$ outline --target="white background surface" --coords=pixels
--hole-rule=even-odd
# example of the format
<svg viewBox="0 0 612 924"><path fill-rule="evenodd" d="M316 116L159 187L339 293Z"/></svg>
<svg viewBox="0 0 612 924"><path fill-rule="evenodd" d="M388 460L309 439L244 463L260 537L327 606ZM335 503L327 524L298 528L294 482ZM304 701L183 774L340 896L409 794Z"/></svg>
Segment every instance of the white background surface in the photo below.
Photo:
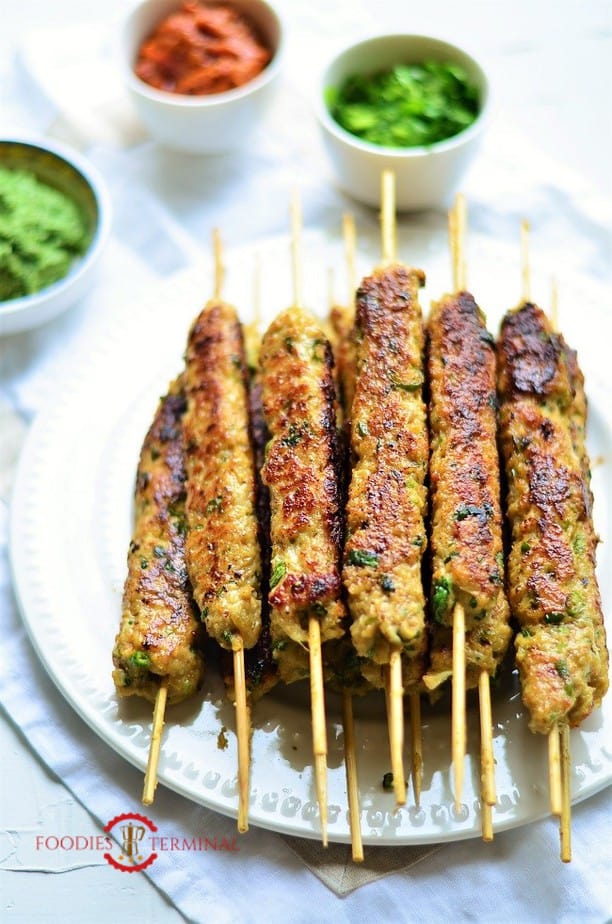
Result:
<svg viewBox="0 0 612 924"><path fill-rule="evenodd" d="M551 2L484 0L460 3L432 0L420 6L381 1L368 4L380 27L440 33L474 49L486 60L493 79L498 115L527 133L535 145L582 174L604 195L612 194L612 127L609 108L612 95L612 26L610 2L558 0ZM155 923L184 920L143 876L125 877L106 867L35 872L39 857L15 854L13 831L92 833L98 829L58 781L51 778L13 727L0 716L0 753L3 757L0 802L0 917L7 921L124 922L138 919ZM128 4L114 0L93 3L80 0L0 0L0 75L29 29L115 17ZM6 524L6 503L0 503L0 523ZM497 921L493 907L488 917L479 920Z"/></svg>

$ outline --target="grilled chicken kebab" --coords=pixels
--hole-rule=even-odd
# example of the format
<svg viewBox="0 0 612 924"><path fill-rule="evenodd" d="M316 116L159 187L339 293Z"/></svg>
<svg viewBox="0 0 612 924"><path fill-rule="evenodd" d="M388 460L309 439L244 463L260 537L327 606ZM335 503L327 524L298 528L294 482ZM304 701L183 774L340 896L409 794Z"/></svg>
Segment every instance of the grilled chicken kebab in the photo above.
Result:
<svg viewBox="0 0 612 924"><path fill-rule="evenodd" d="M428 355L429 415L431 445L430 482L432 512L431 537L432 588L430 601L432 618L430 664L424 683L432 691L452 675L453 610L456 604L462 604L465 614L466 688L475 688L482 670L494 677L510 642L509 609L505 593L499 466L496 432L496 360L493 336L487 331L484 316L471 295L465 292L446 296L432 307L427 326Z"/></svg>
<svg viewBox="0 0 612 924"><path fill-rule="evenodd" d="M421 576L421 564L426 545L424 518L427 501L425 483L428 460L426 413L422 393L424 378L423 358L424 336L417 289L425 283L423 273L398 264L378 269L364 279L357 293L355 328L355 383L350 422L350 441L353 464L347 504L347 541L345 545L343 575L352 620L351 633L356 652L363 658L362 673L374 687L384 688L384 666L390 663L392 650L401 648L405 692L412 692L422 679L426 649L425 602Z"/></svg>
<svg viewBox="0 0 612 924"><path fill-rule="evenodd" d="M128 573L124 589L121 622L113 652L115 686L120 696L139 695L154 703L163 677L168 681L168 702L173 703L185 699L198 690L203 679L204 665L199 649L202 628L197 617L188 580L185 558L185 482L182 423L186 405L181 378L177 379L159 405L141 450L135 489L135 525L128 553Z"/></svg>
<svg viewBox="0 0 612 924"><path fill-rule="evenodd" d="M223 648L230 651L241 641L245 648L252 648L260 638L262 601L261 584L262 569L257 512L256 477L249 412L248 373L245 358L243 331L234 308L223 301L211 301L202 311L190 330L186 354L185 389L187 408L184 419L185 444L187 540L186 561L195 599L208 633Z"/></svg>
<svg viewBox="0 0 612 924"><path fill-rule="evenodd" d="M287 683L309 675L308 640L309 618L314 615L319 619L322 642L342 637L345 609L341 597L340 561L342 532L339 479L339 459L331 347L318 325L300 308L290 308L274 320L263 337L260 356L260 367L263 409L268 436L262 478L270 493L270 519L271 557L269 595L272 645L281 678Z"/></svg>
<svg viewBox="0 0 612 924"><path fill-rule="evenodd" d="M596 538L591 517L590 473L584 440L586 409L583 382L575 356L538 306L527 302L504 316L499 343L499 380L501 445L507 479L507 509L512 533L509 560L509 597L512 611L520 626L515 645L524 702L530 714L530 729L546 735L562 720L576 727L600 702L607 689L608 659L600 598L595 571Z"/></svg>

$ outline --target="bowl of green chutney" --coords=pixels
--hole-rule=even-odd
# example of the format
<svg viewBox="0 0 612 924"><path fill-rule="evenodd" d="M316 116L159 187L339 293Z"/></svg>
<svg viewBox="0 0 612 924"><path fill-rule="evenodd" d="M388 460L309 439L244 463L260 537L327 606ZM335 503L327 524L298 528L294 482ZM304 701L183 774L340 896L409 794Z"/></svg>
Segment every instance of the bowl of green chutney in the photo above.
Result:
<svg viewBox="0 0 612 924"><path fill-rule="evenodd" d="M478 148L488 119L489 105L489 82L483 66L464 49L443 39L425 35L393 33L372 36L342 47L325 62L318 77L314 103L324 145L336 185L357 200L371 206L380 205L381 174L388 169L395 174L397 208L403 212L448 206Z"/></svg>
<svg viewBox="0 0 612 924"><path fill-rule="evenodd" d="M100 259L110 228L110 202L102 178L83 156L63 145L28 139L0 139L0 336L18 333L49 321L86 296L94 286Z"/></svg>

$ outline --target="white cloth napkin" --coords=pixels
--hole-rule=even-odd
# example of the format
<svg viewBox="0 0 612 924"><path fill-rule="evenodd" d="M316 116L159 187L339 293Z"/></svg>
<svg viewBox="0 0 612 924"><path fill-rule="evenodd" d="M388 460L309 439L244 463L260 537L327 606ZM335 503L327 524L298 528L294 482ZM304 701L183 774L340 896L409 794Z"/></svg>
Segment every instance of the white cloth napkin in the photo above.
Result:
<svg viewBox="0 0 612 924"><path fill-rule="evenodd" d="M41 330L12 339L1 355L0 386L10 396L14 412L2 408L3 435L8 424L14 444L22 437L23 421L36 412L74 350L86 350L105 325L119 323L129 297L207 250L211 227L220 225L236 244L287 229L287 195L306 157L310 173L300 176L306 225L328 224L350 206L361 225L375 224L377 215L348 201L330 186L322 150L310 123L306 85L293 97L282 93L270 117L275 132L262 132L248 157L197 159L165 152L145 140L115 80L107 81L109 56L114 53L106 32L90 25L75 32L33 35L24 49L24 61L44 96L34 96L27 127L36 112L39 128L83 147L108 179L115 207L114 233L103 286L73 312ZM569 868L559 865L555 824L547 820L497 837L492 846L473 841L448 845L407 872L388 872L389 864L373 855L361 878L346 870L346 850L339 848L323 863L313 844L294 843L288 851L286 838L255 828L239 841L240 852L232 855L163 853L146 874L190 920L251 921L319 921L392 920L435 922L452 917L458 921L603 922L612 915L609 789L573 810L574 861ZM492 128L481 156L465 181L473 228L513 243L520 218L529 214L542 259L563 253L563 268L588 274L609 285L609 208L576 177L541 155L510 128L499 123ZM1 606L0 703L31 744L34 752L63 782L100 826L120 812L138 811L141 776L94 736L65 703L41 668L20 624L10 585L6 507L0 506L0 600ZM160 788L150 815L167 836L234 837L235 823ZM345 33L362 25L348 3L342 3L334 23L345 22ZM9 450L0 474L5 486L15 451ZM302 24L316 12L303 9ZM82 103L94 100L94 116Z"/></svg>

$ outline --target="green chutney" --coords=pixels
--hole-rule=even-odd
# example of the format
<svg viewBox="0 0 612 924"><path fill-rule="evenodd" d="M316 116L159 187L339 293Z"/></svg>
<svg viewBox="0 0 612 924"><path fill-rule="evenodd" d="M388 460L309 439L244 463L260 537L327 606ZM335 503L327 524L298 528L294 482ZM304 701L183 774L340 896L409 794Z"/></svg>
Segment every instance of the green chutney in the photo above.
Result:
<svg viewBox="0 0 612 924"><path fill-rule="evenodd" d="M85 219L77 205L65 194L41 181L31 171L0 167L0 302L33 294L64 277L68 272L74 259L84 253L89 241L89 236Z"/></svg>

